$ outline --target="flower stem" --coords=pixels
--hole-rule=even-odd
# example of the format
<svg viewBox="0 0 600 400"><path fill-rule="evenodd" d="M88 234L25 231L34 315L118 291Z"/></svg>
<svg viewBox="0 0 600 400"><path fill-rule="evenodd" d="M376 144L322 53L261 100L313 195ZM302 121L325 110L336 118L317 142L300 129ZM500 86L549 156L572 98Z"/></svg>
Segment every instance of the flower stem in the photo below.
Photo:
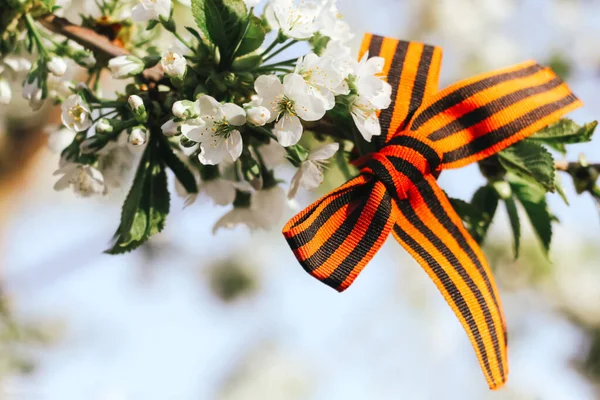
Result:
<svg viewBox="0 0 600 400"><path fill-rule="evenodd" d="M256 69L267 69L280 66L293 66L293 64L298 60L296 59L289 59L287 60L271 64L261 66Z"/></svg>
<svg viewBox="0 0 600 400"><path fill-rule="evenodd" d="M172 31L173 35L183 44L188 48L195 54L196 52L195 48L186 40L178 33L176 31Z"/></svg>
<svg viewBox="0 0 600 400"><path fill-rule="evenodd" d="M270 51L271 52L279 43L279 42L277 39L273 41L268 47L261 55L261 58L266 57Z"/></svg>
<svg viewBox="0 0 600 400"><path fill-rule="evenodd" d="M271 59L298 42L298 40L295 40L295 39L291 41L284 45L276 51L274 52L263 60L263 62L265 62Z"/></svg>
<svg viewBox="0 0 600 400"><path fill-rule="evenodd" d="M34 21L30 14L25 14L25 21L27 28L34 40L39 53L43 58L47 58L48 54L46 47L43 43Z"/></svg>

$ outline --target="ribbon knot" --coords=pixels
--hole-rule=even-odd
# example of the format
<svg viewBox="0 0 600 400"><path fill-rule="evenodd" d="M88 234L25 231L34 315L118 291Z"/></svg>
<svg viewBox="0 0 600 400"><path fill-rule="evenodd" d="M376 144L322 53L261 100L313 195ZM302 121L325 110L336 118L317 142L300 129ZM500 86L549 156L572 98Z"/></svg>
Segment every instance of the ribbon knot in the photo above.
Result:
<svg viewBox="0 0 600 400"><path fill-rule="evenodd" d="M552 71L533 62L527 62L465 80L440 91L437 86L441 61L441 49L419 43L401 41L368 34L364 38L360 56L367 53L384 58L384 72L392 88L392 105L378 116L383 133L374 140L378 149L360 171L359 175L315 202L290 220L283 229L283 234L299 262L308 273L340 292L349 287L391 234L423 268L436 285L465 329L490 387L495 390L503 385L508 374L506 325L497 288L486 260L480 248L465 228L435 178L445 169L458 168L491 156L553 122L582 104Z"/></svg>

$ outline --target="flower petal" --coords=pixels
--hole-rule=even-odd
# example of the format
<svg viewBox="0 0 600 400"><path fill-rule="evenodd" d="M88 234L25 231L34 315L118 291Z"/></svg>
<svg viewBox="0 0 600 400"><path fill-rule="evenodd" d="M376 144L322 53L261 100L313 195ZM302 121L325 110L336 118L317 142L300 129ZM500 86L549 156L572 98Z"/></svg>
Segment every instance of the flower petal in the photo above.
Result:
<svg viewBox="0 0 600 400"><path fill-rule="evenodd" d="M278 121L273 130L273 132L276 136L280 144L285 147L289 146L294 145L300 140L303 131L303 127L298 117L286 115Z"/></svg>
<svg viewBox="0 0 600 400"><path fill-rule="evenodd" d="M326 160L330 158L338 151L339 147L339 143L330 143L319 148L313 151L309 154L308 159L314 161L321 161Z"/></svg>
<svg viewBox="0 0 600 400"><path fill-rule="evenodd" d="M221 109L227 121L232 125L237 126L243 126L246 122L246 113L244 109L237 105L232 103L227 103L222 105Z"/></svg>

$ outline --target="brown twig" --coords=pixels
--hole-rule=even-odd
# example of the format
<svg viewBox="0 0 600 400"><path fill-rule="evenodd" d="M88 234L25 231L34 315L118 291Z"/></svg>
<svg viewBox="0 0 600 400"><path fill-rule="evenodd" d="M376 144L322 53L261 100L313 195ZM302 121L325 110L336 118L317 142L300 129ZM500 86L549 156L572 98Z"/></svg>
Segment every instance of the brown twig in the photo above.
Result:
<svg viewBox="0 0 600 400"><path fill-rule="evenodd" d="M130 54L127 50L110 41L107 37L99 34L91 29L76 25L64 18L51 14L47 14L37 20L47 29L55 33L59 34L76 42L94 53L100 59L105 62L112 58L124 55ZM160 67L156 66L145 70L142 74L147 81L153 81L158 82L163 78L164 74Z"/></svg>
<svg viewBox="0 0 600 400"><path fill-rule="evenodd" d="M560 160L562 161L557 161L555 162L555 166L556 170L566 172L575 168L582 167L581 163L577 162L571 162L564 160ZM600 171L600 164L589 164L588 166Z"/></svg>

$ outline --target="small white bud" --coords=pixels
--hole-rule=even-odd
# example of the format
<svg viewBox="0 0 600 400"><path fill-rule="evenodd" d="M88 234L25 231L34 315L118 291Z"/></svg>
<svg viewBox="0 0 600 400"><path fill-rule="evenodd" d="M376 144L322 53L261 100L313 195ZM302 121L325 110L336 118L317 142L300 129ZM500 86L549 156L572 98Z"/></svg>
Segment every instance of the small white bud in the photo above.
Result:
<svg viewBox="0 0 600 400"><path fill-rule="evenodd" d="M183 101L178 101L173 104L172 108L172 112L175 117L184 119L191 118L196 116L196 110L195 103L191 101L187 100L181 100Z"/></svg>
<svg viewBox="0 0 600 400"><path fill-rule="evenodd" d="M55 56L51 58L51 60L47 63L47 67L50 72L54 75L58 77L63 76L65 73L67 69L67 65L64 59L60 57Z"/></svg>
<svg viewBox="0 0 600 400"><path fill-rule="evenodd" d="M123 79L134 76L140 74L144 70L145 66L143 60L131 55L122 55L114 58L110 60L108 66L114 79Z"/></svg>
<svg viewBox="0 0 600 400"><path fill-rule="evenodd" d="M35 111L39 110L42 106L44 102L43 94L43 90L39 85L39 81L37 77L30 82L26 80L23 86L22 93L24 99L28 100L30 107Z"/></svg>
<svg viewBox="0 0 600 400"><path fill-rule="evenodd" d="M0 104L6 105L10 103L12 96L12 91L11 87L9 83L6 79L0 78Z"/></svg>
<svg viewBox="0 0 600 400"><path fill-rule="evenodd" d="M134 112L138 112L143 106L145 109L143 101L140 96L136 95L131 95L128 99L128 103L131 108Z"/></svg>
<svg viewBox="0 0 600 400"><path fill-rule="evenodd" d="M170 119L161 126L162 131L165 136L174 136L181 132L179 132L179 128L181 124L176 122L171 119Z"/></svg>
<svg viewBox="0 0 600 400"><path fill-rule="evenodd" d="M96 128L96 132L101 133L109 133L113 131L113 127L108 119L104 118L97 123Z"/></svg>
<svg viewBox="0 0 600 400"><path fill-rule="evenodd" d="M97 61L93 53L85 51L78 51L75 55L75 61L80 65L87 68L91 68L95 66L97 62Z"/></svg>
<svg viewBox="0 0 600 400"><path fill-rule="evenodd" d="M247 114L247 121L251 124L257 126L264 126L269 120L271 116L270 112L267 108L260 106L256 107L253 107L246 110Z"/></svg>
<svg viewBox="0 0 600 400"><path fill-rule="evenodd" d="M146 143L146 139L147 135L146 128L142 127L135 127L131 132L128 139L130 144L134 146L140 146Z"/></svg>

